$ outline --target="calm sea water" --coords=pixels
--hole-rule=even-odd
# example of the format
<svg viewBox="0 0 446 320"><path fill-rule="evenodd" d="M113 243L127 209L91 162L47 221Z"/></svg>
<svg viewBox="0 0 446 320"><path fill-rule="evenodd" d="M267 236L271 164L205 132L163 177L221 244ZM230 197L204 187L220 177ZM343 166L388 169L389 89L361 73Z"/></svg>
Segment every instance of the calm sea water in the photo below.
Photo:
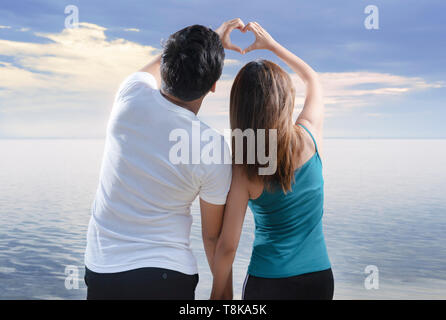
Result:
<svg viewBox="0 0 446 320"><path fill-rule="evenodd" d="M344 140L330 139L325 141L324 160L326 191L324 224L326 240L335 278L335 299L405 299L446 298L446 140ZM90 205L97 185L104 140L0 140L0 278L0 299L85 299L86 290L83 280L83 257ZM195 202L193 207L194 223L192 233L192 246L200 267L200 280L197 290L197 298L207 299L210 291L211 278L201 241L198 206ZM249 260L253 236L252 212L248 212L234 267L235 297L239 297ZM364 281L367 275L363 271L370 264L379 268L379 289L365 290ZM67 265L79 270L79 288L67 289L65 283Z"/></svg>

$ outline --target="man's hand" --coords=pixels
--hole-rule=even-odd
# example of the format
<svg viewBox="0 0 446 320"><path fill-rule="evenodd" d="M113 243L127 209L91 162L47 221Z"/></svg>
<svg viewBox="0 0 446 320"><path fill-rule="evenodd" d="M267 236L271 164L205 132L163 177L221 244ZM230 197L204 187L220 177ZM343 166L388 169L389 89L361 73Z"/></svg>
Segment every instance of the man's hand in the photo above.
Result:
<svg viewBox="0 0 446 320"><path fill-rule="evenodd" d="M220 27L215 30L215 32L219 35L222 42L224 48L230 50L236 51L242 54L243 50L239 47L231 43L230 37L230 33L235 29L239 29L241 32L245 27L245 26L243 22L240 18L237 18L232 20L224 22Z"/></svg>

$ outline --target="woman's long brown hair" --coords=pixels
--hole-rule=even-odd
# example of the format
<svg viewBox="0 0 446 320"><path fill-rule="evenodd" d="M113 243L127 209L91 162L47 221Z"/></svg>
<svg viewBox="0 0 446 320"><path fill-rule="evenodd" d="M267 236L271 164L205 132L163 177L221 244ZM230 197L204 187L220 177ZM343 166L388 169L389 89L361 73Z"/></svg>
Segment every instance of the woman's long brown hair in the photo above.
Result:
<svg viewBox="0 0 446 320"><path fill-rule="evenodd" d="M235 79L231 90L230 101L230 122L232 130L239 129L243 131L250 128L254 130L256 150L257 150L257 129L266 129L265 150L269 153L269 146L268 129L277 129L277 160L277 168L275 173L271 175L258 175L259 168L267 166L259 164L255 151L255 164L247 164L247 152L251 151L244 138L243 147L243 167L250 180L259 179L264 183L265 188L270 190L279 185L285 193L290 190L294 179L295 157L300 158L301 153L302 137L300 132L294 124L292 119L295 97L295 90L291 79L287 73L276 64L267 60L257 60L247 64L240 70ZM234 164L235 150L235 138L232 137L232 155Z"/></svg>

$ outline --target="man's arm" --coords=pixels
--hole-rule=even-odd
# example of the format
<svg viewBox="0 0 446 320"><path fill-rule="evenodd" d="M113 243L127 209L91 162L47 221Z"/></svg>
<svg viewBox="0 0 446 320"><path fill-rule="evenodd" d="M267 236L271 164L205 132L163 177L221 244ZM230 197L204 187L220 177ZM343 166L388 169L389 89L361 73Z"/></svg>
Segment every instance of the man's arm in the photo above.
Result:
<svg viewBox="0 0 446 320"><path fill-rule="evenodd" d="M153 75L157 83L158 88L162 87L161 86L161 77L160 72L161 58L161 54L160 54L154 58L151 62L141 69L138 71L143 72L147 72Z"/></svg>
<svg viewBox="0 0 446 320"><path fill-rule="evenodd" d="M237 18L229 21L224 22L220 27L214 31L220 36L223 45L225 49L237 51L241 53L243 51L237 46L232 44L230 40L230 34L232 30L237 29L242 30L245 26L241 19ZM155 77L159 89L161 86L161 78L160 71L161 59L162 55L160 54L154 58L151 62L138 71L143 72L147 72L151 74Z"/></svg>
<svg viewBox="0 0 446 320"><path fill-rule="evenodd" d="M214 276L214 259L217 242L219 237L222 225L224 209L226 205L217 205L209 203L205 201L200 198L201 221L202 227L202 235L203 243L207 258L212 273ZM223 297L226 299L232 299L232 269L230 275L226 284Z"/></svg>
<svg viewBox="0 0 446 320"><path fill-rule="evenodd" d="M218 28L215 31L220 37L222 44L225 49L230 50L236 51L240 53L242 53L242 49L231 42L230 37L231 32L235 29L239 29L241 32L245 26L243 22L240 18L236 18L225 22Z"/></svg>

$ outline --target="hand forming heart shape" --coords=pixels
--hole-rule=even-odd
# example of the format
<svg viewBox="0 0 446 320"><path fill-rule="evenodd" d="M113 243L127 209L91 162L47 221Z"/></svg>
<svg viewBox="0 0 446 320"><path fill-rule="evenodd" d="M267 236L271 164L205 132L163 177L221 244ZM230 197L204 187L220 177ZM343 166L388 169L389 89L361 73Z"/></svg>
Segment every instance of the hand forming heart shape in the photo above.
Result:
<svg viewBox="0 0 446 320"><path fill-rule="evenodd" d="M243 52L241 48L233 44L232 43L230 39L230 34L234 29L238 29L243 32L243 30L245 26L242 20L238 18L223 23L217 30L216 28L216 33L219 35L222 42L224 48L227 49L231 50L236 51L242 54Z"/></svg>
<svg viewBox="0 0 446 320"><path fill-rule="evenodd" d="M241 19L237 18L226 22L221 25L216 31L219 35L221 39L224 48L227 49L236 51L242 54L258 49L272 49L276 43L274 39L270 36L268 32L256 22L250 22L245 26ZM230 34L234 29L238 29L245 34L248 31L252 31L257 39L249 46L243 50L238 46L233 44L230 39Z"/></svg>

